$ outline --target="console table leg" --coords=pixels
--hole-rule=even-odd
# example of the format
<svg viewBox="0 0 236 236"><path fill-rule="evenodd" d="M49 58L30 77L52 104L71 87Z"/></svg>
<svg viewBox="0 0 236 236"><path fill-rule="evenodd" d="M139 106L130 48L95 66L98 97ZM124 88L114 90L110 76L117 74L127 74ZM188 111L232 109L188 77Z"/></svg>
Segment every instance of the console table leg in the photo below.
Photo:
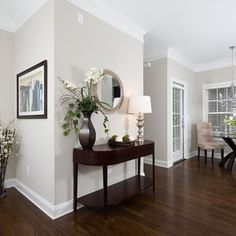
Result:
<svg viewBox="0 0 236 236"><path fill-rule="evenodd" d="M73 198L73 207L75 213L77 210L77 199L78 183L78 163L74 163L73 174L74 183L73 188L74 197Z"/></svg>
<svg viewBox="0 0 236 236"><path fill-rule="evenodd" d="M140 165L141 161L141 158L139 156L138 161L138 177L140 180L140 169L141 163Z"/></svg>
<svg viewBox="0 0 236 236"><path fill-rule="evenodd" d="M153 171L152 169L153 174L152 172L153 176L153 192L155 192L155 156L154 152L152 156L152 160L153 164L152 162L152 167Z"/></svg>
<svg viewBox="0 0 236 236"><path fill-rule="evenodd" d="M103 180L104 196L104 215L106 219L107 213L107 193L108 195L107 190L107 166L103 166Z"/></svg>

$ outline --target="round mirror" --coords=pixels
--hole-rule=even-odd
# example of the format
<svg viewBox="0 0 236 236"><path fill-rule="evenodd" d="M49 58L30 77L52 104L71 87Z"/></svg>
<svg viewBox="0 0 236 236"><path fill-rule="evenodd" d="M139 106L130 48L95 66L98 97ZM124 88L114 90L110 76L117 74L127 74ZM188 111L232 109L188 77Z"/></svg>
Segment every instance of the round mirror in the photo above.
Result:
<svg viewBox="0 0 236 236"><path fill-rule="evenodd" d="M104 69L103 74L104 72L104 76L103 79L99 81L95 88L95 96L103 103L102 106L104 112L107 113L111 113L118 110L120 107L122 103L123 99L123 87L121 81L117 75L113 72L110 70Z"/></svg>

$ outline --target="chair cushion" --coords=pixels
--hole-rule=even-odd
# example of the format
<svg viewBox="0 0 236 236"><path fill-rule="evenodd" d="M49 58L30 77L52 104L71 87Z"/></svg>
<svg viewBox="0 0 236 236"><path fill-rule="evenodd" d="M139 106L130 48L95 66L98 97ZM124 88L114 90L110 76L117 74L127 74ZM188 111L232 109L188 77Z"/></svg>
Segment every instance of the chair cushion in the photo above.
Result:
<svg viewBox="0 0 236 236"><path fill-rule="evenodd" d="M204 143L200 143L197 145L201 148L206 149L224 149L225 144L224 143L216 142L205 142Z"/></svg>

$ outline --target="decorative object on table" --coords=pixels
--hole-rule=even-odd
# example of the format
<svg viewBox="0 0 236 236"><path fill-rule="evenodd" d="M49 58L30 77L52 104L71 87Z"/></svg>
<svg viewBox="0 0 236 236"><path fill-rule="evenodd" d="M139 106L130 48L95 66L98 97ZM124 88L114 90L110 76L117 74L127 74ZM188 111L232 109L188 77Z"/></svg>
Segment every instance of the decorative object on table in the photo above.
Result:
<svg viewBox="0 0 236 236"><path fill-rule="evenodd" d="M144 119L143 114L146 113L152 113L151 102L150 96L131 96L131 98L129 100L129 104L128 113L133 113L133 114L137 113L138 114L137 123L138 130L137 141L141 143L144 141L143 136Z"/></svg>
<svg viewBox="0 0 236 236"><path fill-rule="evenodd" d="M94 84L93 85L93 91L94 95L98 100L102 102L101 108L105 114L109 114L113 113L118 110L121 106L123 101L124 95L124 93L122 83L118 75L113 72L113 71L107 69L103 69L103 78L98 81L98 83Z"/></svg>
<svg viewBox="0 0 236 236"><path fill-rule="evenodd" d="M94 96L92 92L93 86L99 82L103 77L103 70L101 69L92 68L86 75L86 79L85 77L84 81L87 85L81 88L80 88L68 81L60 79L68 93L61 97L62 105L65 104L67 105L67 112L64 121L63 127L64 131L64 135L66 136L73 130L79 133L79 138L81 145L84 149L91 149L94 145L96 138L96 133L93 125L91 121L91 114L100 112L104 115L104 119L103 124L105 133L108 133L109 129L108 128L108 118L104 113L102 107L106 103L101 101L100 101ZM83 116L83 122L81 127L79 130L79 121Z"/></svg>
<svg viewBox="0 0 236 236"><path fill-rule="evenodd" d="M17 75L17 119L47 119L47 61L45 60L30 68L22 72Z"/></svg>
<svg viewBox="0 0 236 236"><path fill-rule="evenodd" d="M134 145L135 141L135 138L133 136L129 135L124 135L123 137L115 135L114 135L108 140L108 144L111 146L125 146Z"/></svg>
<svg viewBox="0 0 236 236"><path fill-rule="evenodd" d="M0 124L0 197L2 197L6 196L6 190L4 185L6 170L8 162L9 159L14 156L14 154L13 150L16 144L16 130L14 129L10 129L9 127L10 123L6 128L3 128Z"/></svg>
<svg viewBox="0 0 236 236"><path fill-rule="evenodd" d="M236 118L236 86L234 80L235 82L234 68L235 70L234 61L234 50L236 47L236 46L232 46L228 48L231 50L232 59L231 74L231 91L229 96L228 99L225 99L221 93L219 93L219 102L222 107L226 107L227 103L228 105L229 111L232 112L234 117Z"/></svg>

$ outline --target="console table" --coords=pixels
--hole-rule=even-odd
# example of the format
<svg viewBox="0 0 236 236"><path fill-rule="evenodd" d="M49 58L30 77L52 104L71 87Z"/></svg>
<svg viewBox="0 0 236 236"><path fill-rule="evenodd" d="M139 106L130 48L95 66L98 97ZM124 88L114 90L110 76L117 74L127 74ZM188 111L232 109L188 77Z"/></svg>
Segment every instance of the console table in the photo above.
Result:
<svg viewBox="0 0 236 236"><path fill-rule="evenodd" d="M73 150L73 193L74 191L73 204L74 212L78 211L77 210L77 202L87 206L98 207L103 207L106 215L107 206L116 204L127 198L132 196L146 189L147 188L152 187L154 193L155 189L155 156L154 152L155 146L154 142L146 140L141 144L136 143L132 146L118 147L112 147L107 144L95 145L92 150L85 150L78 148ZM103 189L86 195L81 197L77 198L78 186L78 164L88 165L93 166L103 166ZM108 165L112 165L128 161L134 159L138 159L138 174L135 176L108 187L107 184L107 170ZM140 158L148 155L152 155L152 159L153 163L152 168L152 179L144 176L140 175Z"/></svg>

